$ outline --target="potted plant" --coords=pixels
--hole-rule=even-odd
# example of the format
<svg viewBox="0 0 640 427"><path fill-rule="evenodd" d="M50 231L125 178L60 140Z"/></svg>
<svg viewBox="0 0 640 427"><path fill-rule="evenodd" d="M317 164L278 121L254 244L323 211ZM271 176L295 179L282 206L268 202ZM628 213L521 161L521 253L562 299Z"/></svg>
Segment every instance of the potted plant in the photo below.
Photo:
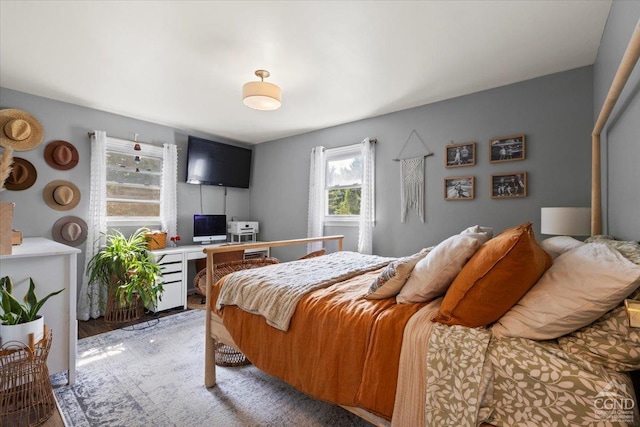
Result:
<svg viewBox="0 0 640 427"><path fill-rule="evenodd" d="M0 337L2 337L2 343L13 341L17 341L28 344L30 332L34 334L36 342L43 338L44 317L38 314L48 299L62 292L65 288L49 294L39 301L35 293L35 283L31 277L28 290L23 299L24 303L20 303L13 294L13 280L8 276L0 278L0 306L2 310L0 317Z"/></svg>
<svg viewBox="0 0 640 427"><path fill-rule="evenodd" d="M146 228L140 228L128 237L116 229L106 236L106 245L90 259L87 268L87 274L91 283L96 282L105 287L107 291L107 302L105 312L105 321L117 323L136 319L143 315L145 306L153 307L161 297L163 290L163 283L158 280L161 275L160 267L149 252L145 234L150 230Z"/></svg>

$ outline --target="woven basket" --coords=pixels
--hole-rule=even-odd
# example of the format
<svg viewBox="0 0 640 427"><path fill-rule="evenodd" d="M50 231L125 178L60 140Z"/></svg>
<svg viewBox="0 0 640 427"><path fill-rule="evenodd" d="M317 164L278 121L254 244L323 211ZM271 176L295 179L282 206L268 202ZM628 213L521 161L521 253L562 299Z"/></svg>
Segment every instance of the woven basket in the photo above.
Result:
<svg viewBox="0 0 640 427"><path fill-rule="evenodd" d="M214 283L224 276L233 272L242 270L262 267L267 265L280 263L278 259L266 257L262 258L227 262L214 265ZM229 367L246 365L251 363L244 354L227 345L217 342L215 350L215 365ZM206 295L206 268L199 271L194 279L194 284L197 291L203 295Z"/></svg>
<svg viewBox="0 0 640 427"><path fill-rule="evenodd" d="M217 342L215 350L215 361L216 365L220 366L229 367L241 366L251 364L244 354L227 345Z"/></svg>
<svg viewBox="0 0 640 427"><path fill-rule="evenodd" d="M120 302L113 291L110 291L108 297L104 317L105 323L124 323L139 319L144 315L144 306L141 299L137 297L133 300L131 304L121 305Z"/></svg>
<svg viewBox="0 0 640 427"><path fill-rule="evenodd" d="M147 240L148 249L153 250L162 249L166 247L167 233L165 232L157 232L153 233L145 233L144 235Z"/></svg>
<svg viewBox="0 0 640 427"><path fill-rule="evenodd" d="M269 257L261 258L226 262L217 264L214 264L214 274L213 283L215 283L223 277L233 272L242 270L262 267L268 265L280 263L278 259ZM204 296L206 295L206 268L203 268L194 278L194 286L197 291Z"/></svg>
<svg viewBox="0 0 640 427"><path fill-rule="evenodd" d="M26 345L15 342L11 342L0 348L0 425L13 426L39 426L52 416L56 408L56 405L47 366L47 360L52 340L52 332L49 330L43 339L35 344L33 350Z"/></svg>

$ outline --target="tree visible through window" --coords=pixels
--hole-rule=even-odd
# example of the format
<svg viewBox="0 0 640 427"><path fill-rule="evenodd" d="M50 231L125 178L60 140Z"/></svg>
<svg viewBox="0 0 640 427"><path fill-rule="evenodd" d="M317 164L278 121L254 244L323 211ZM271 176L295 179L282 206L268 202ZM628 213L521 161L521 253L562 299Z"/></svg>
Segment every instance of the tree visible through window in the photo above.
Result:
<svg viewBox="0 0 640 427"><path fill-rule="evenodd" d="M356 145L339 149L327 150L326 157L326 215L334 218L339 217L352 217L360 215L360 204L363 170L362 156L360 146Z"/></svg>

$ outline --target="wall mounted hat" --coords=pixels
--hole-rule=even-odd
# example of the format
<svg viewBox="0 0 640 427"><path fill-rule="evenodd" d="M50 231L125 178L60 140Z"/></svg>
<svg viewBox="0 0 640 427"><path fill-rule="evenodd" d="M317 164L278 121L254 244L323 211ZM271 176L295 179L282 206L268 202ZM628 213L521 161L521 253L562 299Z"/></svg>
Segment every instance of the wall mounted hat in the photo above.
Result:
<svg viewBox="0 0 640 427"><path fill-rule="evenodd" d="M79 158L78 151L71 143L60 140L50 142L46 145L44 154L45 160L49 165L55 169L64 170L68 170L73 168L77 165Z"/></svg>
<svg viewBox="0 0 640 427"><path fill-rule="evenodd" d="M33 164L27 160L19 157L14 157L13 159L12 170L5 182L5 187L7 190L18 191L28 189L36 182L37 176L37 172Z"/></svg>
<svg viewBox="0 0 640 427"><path fill-rule="evenodd" d="M46 185L43 191L43 197L46 204L53 209L63 211L70 210L77 206L80 200L80 191L76 185L66 180L54 180Z"/></svg>
<svg viewBox="0 0 640 427"><path fill-rule="evenodd" d="M56 221L52 229L52 236L54 240L60 243L72 246L77 246L83 243L87 237L87 223L82 219L75 216L65 216Z"/></svg>
<svg viewBox="0 0 640 427"><path fill-rule="evenodd" d="M17 151L25 151L30 150L38 146L43 141L43 127L37 119L28 113L24 111L16 109L4 109L0 111L0 146L6 147L10 147Z"/></svg>

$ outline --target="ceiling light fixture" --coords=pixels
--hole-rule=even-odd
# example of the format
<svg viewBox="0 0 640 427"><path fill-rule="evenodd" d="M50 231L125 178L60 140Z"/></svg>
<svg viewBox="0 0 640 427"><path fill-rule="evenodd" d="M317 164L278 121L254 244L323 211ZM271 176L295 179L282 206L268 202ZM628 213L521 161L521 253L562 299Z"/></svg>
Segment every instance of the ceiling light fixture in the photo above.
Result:
<svg viewBox="0 0 640 427"><path fill-rule="evenodd" d="M265 70L256 70L255 75L261 78L261 81L255 81L249 82L243 85L243 103L250 108L265 111L278 109L281 105L281 89L275 84L264 82L264 79L269 77L270 73Z"/></svg>

